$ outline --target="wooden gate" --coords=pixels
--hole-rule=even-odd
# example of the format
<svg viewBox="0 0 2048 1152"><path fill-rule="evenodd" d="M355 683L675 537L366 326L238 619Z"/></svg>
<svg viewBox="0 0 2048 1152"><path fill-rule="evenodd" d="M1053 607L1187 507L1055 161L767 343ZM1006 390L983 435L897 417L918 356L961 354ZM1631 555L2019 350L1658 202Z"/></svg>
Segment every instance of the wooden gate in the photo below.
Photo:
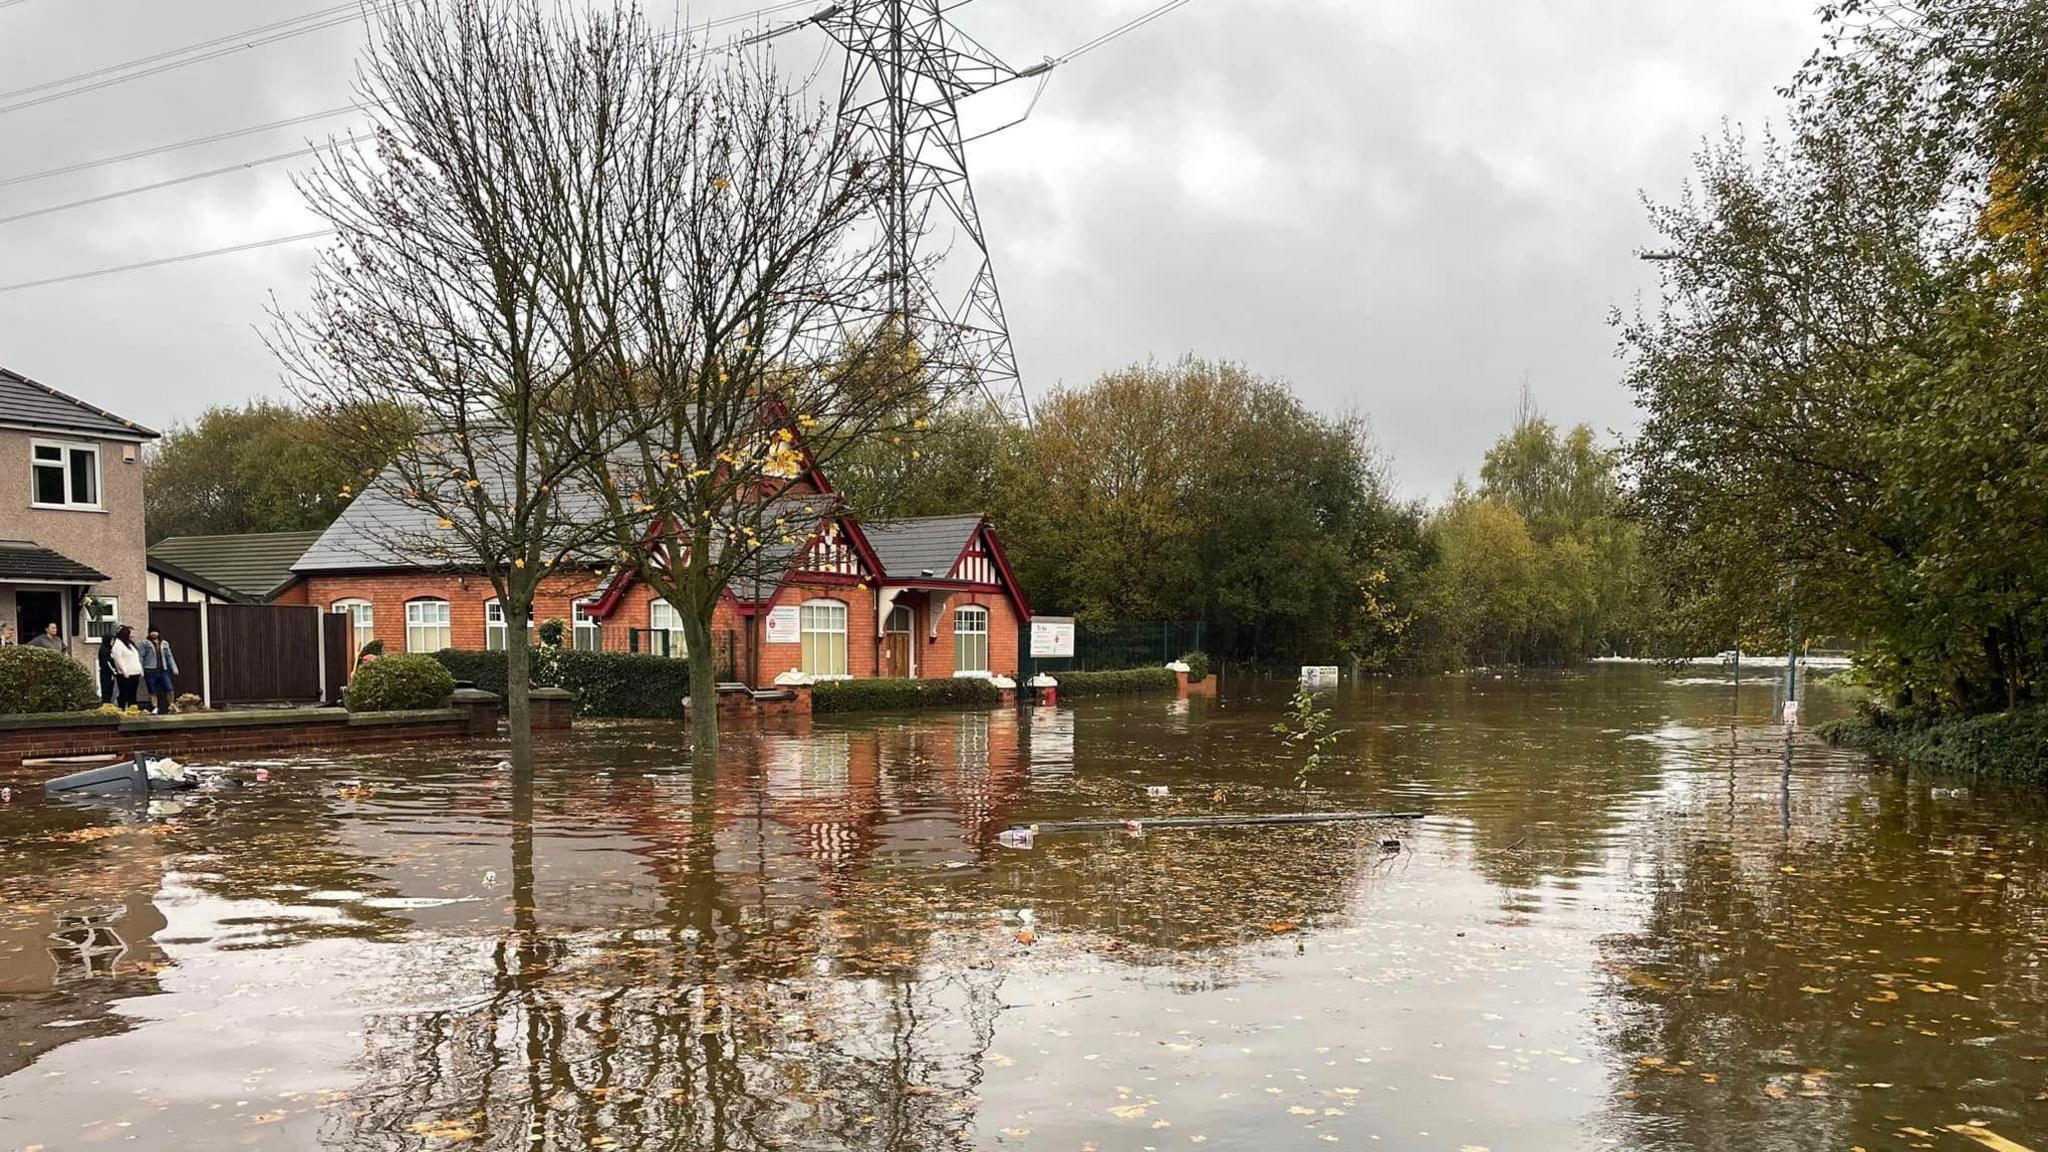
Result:
<svg viewBox="0 0 2048 1152"><path fill-rule="evenodd" d="M354 651L352 618L344 613L329 613L319 616L324 634L324 645L322 656L325 662L324 684L327 694L326 703L339 703L351 672Z"/></svg>
<svg viewBox="0 0 2048 1152"><path fill-rule="evenodd" d="M207 659L212 705L285 702L314 703L322 700L321 611L309 606L212 604L207 607Z"/></svg>
<svg viewBox="0 0 2048 1152"><path fill-rule="evenodd" d="M203 695L203 673L206 649L203 640L201 608L198 603L152 602L148 606L149 627L156 629L169 644L181 670L174 676L174 693Z"/></svg>

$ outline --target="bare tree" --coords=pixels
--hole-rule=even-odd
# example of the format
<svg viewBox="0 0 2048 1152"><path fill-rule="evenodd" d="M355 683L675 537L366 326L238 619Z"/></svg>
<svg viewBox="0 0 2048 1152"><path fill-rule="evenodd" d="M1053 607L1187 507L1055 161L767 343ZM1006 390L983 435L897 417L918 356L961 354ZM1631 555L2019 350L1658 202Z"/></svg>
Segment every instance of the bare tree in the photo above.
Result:
<svg viewBox="0 0 2048 1152"><path fill-rule="evenodd" d="M769 593L843 507L816 471L851 444L905 440L945 400L921 365L945 333L918 333L891 302L897 296L880 216L897 173L859 150L834 107L777 76L765 55L751 51L710 56L680 37L668 45L681 79L644 155L640 200L612 238L630 274L607 280L622 291L595 301L585 332L610 342L587 350L593 360L609 352L605 396L593 388L582 437L592 440L605 428L630 432L631 446L606 458L590 487L606 501L615 550L682 618L690 655L692 742L698 756L716 755L716 664L711 645L713 613L729 588Z"/></svg>
<svg viewBox="0 0 2048 1152"><path fill-rule="evenodd" d="M390 461L356 496L348 515L370 541L365 559L479 575L488 580L504 612L514 758L529 755L530 620L536 595L546 582L610 564L610 505L583 487L594 468L628 439L584 420L593 387L612 360L612 333L588 326L606 314L588 303L618 296L615 232L646 214L636 200L649 146L676 105L677 57L631 6L613 5L575 16L543 14L541 0L404 0L376 11L357 89L375 127L367 143L334 148L299 184L307 202L339 235L317 266L312 304L297 314L276 313L272 343L298 393L369 458Z"/></svg>

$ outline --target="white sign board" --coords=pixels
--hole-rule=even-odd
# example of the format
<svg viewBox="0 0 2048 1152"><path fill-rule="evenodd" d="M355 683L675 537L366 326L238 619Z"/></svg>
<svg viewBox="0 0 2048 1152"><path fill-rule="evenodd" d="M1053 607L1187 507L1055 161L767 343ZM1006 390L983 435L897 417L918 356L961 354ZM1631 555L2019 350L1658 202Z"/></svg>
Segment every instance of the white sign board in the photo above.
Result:
<svg viewBox="0 0 2048 1152"><path fill-rule="evenodd" d="M1339 682L1339 668L1335 666L1302 666L1300 673L1300 683L1305 687L1312 689L1335 688Z"/></svg>
<svg viewBox="0 0 2048 1152"><path fill-rule="evenodd" d="M1030 655L1034 658L1072 658L1075 652L1075 623L1072 617L1034 617L1031 624Z"/></svg>
<svg viewBox="0 0 2048 1152"><path fill-rule="evenodd" d="M801 641L800 622L800 609L796 606L779 606L771 609L767 616L765 642L769 644L797 644Z"/></svg>

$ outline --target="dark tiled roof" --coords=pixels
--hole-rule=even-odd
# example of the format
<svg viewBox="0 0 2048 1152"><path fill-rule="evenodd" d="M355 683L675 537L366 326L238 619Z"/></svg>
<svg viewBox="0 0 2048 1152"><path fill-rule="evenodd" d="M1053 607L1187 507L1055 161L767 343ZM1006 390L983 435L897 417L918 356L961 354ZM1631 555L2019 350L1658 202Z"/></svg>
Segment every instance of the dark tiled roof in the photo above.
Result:
<svg viewBox="0 0 2048 1152"><path fill-rule="evenodd" d="M982 520L977 514L861 523L860 528L874 550L888 579L946 579Z"/></svg>
<svg viewBox="0 0 2048 1152"><path fill-rule="evenodd" d="M174 537L159 541L148 549L149 560L164 562L245 596L262 599L271 596L293 578L292 567L323 534L321 530L273 533Z"/></svg>
<svg viewBox="0 0 2048 1152"><path fill-rule="evenodd" d="M28 580L56 582L98 584L110 579L105 574L53 551L25 541L0 541L0 578L13 581Z"/></svg>
<svg viewBox="0 0 2048 1152"><path fill-rule="evenodd" d="M66 432L95 434L132 439L155 438L159 433L0 367L0 422Z"/></svg>

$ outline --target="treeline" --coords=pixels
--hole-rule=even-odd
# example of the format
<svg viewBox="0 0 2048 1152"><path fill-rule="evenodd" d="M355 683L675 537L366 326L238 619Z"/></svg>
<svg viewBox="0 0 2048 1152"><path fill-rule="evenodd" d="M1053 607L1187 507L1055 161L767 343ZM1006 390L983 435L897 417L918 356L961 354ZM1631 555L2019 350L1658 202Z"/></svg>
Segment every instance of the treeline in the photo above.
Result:
<svg viewBox="0 0 2048 1152"><path fill-rule="evenodd" d="M1630 457L1642 513L1669 587L1675 631L1698 644L1784 634L1785 629L1864 638L1867 671L1892 702L1928 714L2010 709L2041 699L2048 662L2048 199L2048 9L2039 4L1882 0L1839 7L1823 49L1796 80L1781 131L1756 141L1732 134L1701 152L1687 196L1653 211L1662 300L1622 326L1632 385L1646 420Z"/></svg>
<svg viewBox="0 0 2048 1152"><path fill-rule="evenodd" d="M344 491L359 483L366 464L350 459L352 442L296 406L260 399L241 406L211 406L193 420L173 426L145 452L145 506L148 538L151 542L173 536L276 532L321 529L334 520L348 501ZM381 461L367 461L370 471Z"/></svg>
<svg viewBox="0 0 2048 1152"><path fill-rule="evenodd" d="M1460 491L1441 509L1400 497L1363 416L1315 413L1284 383L1232 364L1189 357L1169 365L1141 364L1044 398L1029 429L1008 426L974 408L950 411L910 445L874 444L839 457L833 477L855 508L869 518L985 511L997 521L1013 566L1037 610L1100 625L1131 621L1201 620L1214 656L1270 664L1351 660L1382 670L1434 670L1491 662L1558 662L1639 648L1650 582L1641 575L1639 532L1623 515L1616 460L1584 426L1561 433L1530 406L1486 458L1477 491Z"/></svg>

